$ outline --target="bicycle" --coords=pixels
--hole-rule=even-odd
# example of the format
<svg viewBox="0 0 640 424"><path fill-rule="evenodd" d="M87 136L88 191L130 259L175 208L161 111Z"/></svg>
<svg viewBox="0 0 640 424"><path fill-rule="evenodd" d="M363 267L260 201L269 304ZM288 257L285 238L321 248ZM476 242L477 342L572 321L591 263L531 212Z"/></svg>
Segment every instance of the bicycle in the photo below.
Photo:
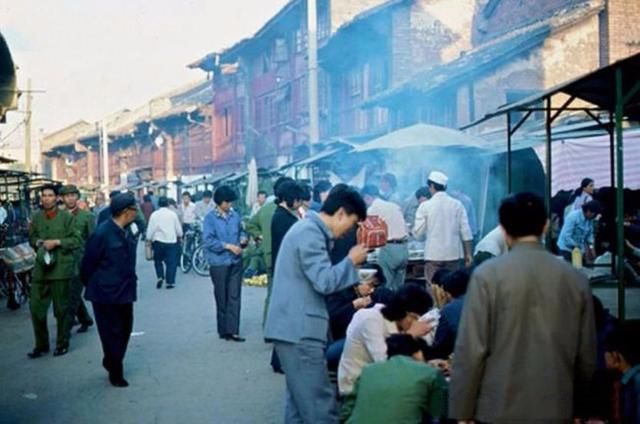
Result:
<svg viewBox="0 0 640 424"><path fill-rule="evenodd" d="M209 264L205 257L204 252L204 245L199 245L194 252L192 258L192 266L195 272L200 276L209 276Z"/></svg>
<svg viewBox="0 0 640 424"><path fill-rule="evenodd" d="M192 259L192 266L195 272L200 276L209 276L209 264L205 256L204 251L204 245L201 243L194 252ZM248 241L246 238L243 240L241 240L240 246L244 249L247 245Z"/></svg>
<svg viewBox="0 0 640 424"><path fill-rule="evenodd" d="M27 245L23 244L10 248L4 248L0 249L0 296L7 298L7 307L12 310L18 309L21 305L26 303L30 295L31 271L33 267L33 260L35 255Z"/></svg>
<svg viewBox="0 0 640 424"><path fill-rule="evenodd" d="M191 270L192 266L194 253L201 243L202 231L199 223L190 226L185 232L179 259L179 265L182 272L187 273Z"/></svg>
<svg viewBox="0 0 640 424"><path fill-rule="evenodd" d="M30 296L30 272L15 273L3 264L2 266L0 286L0 295L7 298L7 307L12 310L15 310L27 302Z"/></svg>

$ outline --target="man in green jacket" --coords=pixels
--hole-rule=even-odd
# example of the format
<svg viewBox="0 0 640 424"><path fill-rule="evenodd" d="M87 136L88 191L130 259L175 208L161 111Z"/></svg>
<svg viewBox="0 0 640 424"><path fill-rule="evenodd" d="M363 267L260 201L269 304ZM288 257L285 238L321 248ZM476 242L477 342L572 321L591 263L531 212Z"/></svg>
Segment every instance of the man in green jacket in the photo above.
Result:
<svg viewBox="0 0 640 424"><path fill-rule="evenodd" d="M346 398L341 411L341 418L349 424L390 423L421 423L430 418L437 419L445 418L447 411L447 385L441 371L425 363L422 350L427 344L421 339L416 339L407 334L397 334L387 338L388 360L366 366L356 383L353 393Z"/></svg>
<svg viewBox="0 0 640 424"><path fill-rule="evenodd" d="M81 325L77 333L83 333L87 331L89 327L93 325L93 321L82 299L83 285L79 277L79 266L84 254L84 246L89 237L95 230L95 217L89 212L78 207L78 202L80 195L78 188L74 185L68 185L63 187L61 191L66 209L73 217L73 221L75 229L80 238L80 247L74 251L75 269L75 274L70 283L69 304L68 310L69 318L66 323L69 337L73 325L77 322Z"/></svg>
<svg viewBox="0 0 640 424"><path fill-rule="evenodd" d="M33 215L29 233L29 239L30 243L37 253L32 282L30 305L36 345L32 352L28 354L28 358L38 358L49 351L49 335L47 325L47 312L53 299L54 313L57 323L57 338L54 356L60 356L68 353L69 343L66 321L70 318L67 312L69 296L70 281L76 273L75 252L80 246L80 238L75 229L73 217L66 211L58 209L56 204L57 196L57 188L52 185L44 185L41 190L40 196L42 209Z"/></svg>
<svg viewBox="0 0 640 424"><path fill-rule="evenodd" d="M261 239L261 246L263 253L264 260L266 265L268 274L271 275L273 267L272 266L271 237L271 222L277 206L273 200L272 202L268 202L260 208L258 212L250 218L246 225L246 230L252 237Z"/></svg>

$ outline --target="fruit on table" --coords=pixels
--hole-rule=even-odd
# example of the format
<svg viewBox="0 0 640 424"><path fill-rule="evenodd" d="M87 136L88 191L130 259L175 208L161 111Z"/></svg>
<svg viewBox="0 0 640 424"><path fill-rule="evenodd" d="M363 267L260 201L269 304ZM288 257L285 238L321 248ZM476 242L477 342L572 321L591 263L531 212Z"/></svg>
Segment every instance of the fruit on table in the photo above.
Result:
<svg viewBox="0 0 640 424"><path fill-rule="evenodd" d="M263 275L259 275L249 278L245 278L244 280L244 284L249 286L253 286L266 287L267 285L267 275L265 274L261 274Z"/></svg>

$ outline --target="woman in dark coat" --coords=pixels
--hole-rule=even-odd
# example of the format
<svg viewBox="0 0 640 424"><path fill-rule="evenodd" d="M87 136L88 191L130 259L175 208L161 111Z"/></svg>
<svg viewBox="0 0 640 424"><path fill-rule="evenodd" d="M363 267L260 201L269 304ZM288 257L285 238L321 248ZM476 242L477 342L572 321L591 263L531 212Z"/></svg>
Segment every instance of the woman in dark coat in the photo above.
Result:
<svg viewBox="0 0 640 424"><path fill-rule="evenodd" d="M289 230L298 220L297 210L301 206L304 195L304 189L297 183L293 181L287 181L280 185L275 192L276 197L276 201L278 205L271 221L271 240L273 268L275 269L275 266L282 241ZM271 363L274 372L282 373L280 363L274 349L272 354Z"/></svg>
<svg viewBox="0 0 640 424"><path fill-rule="evenodd" d="M275 194L278 205L271 222L271 231L272 237L271 241L272 253L272 258L275 270L275 265L277 258L279 249L283 239L288 231L298 220L297 210L301 205L304 194L302 187L296 182L290 181L284 183L280 186Z"/></svg>

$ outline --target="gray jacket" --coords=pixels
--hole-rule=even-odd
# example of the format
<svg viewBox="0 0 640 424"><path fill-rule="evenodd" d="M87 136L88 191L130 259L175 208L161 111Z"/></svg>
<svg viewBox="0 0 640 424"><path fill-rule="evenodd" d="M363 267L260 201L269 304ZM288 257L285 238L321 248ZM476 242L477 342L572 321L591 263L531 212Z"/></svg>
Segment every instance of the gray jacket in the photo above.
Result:
<svg viewBox="0 0 640 424"><path fill-rule="evenodd" d="M325 296L349 287L358 282L358 273L348 256L337 265L332 265L329 256L329 251L333 235L315 212L309 212L306 218L293 225L283 239L275 266L272 291L264 332L267 340L296 343L303 339L310 339L326 342L329 329L329 317L326 305Z"/></svg>
<svg viewBox="0 0 640 424"><path fill-rule="evenodd" d="M574 416L574 390L586 388L595 369L596 357L595 321L591 294L587 279L568 264L545 251L540 243L519 243L508 253L498 258L487 261L474 272L468 290L456 343L450 391L450 417L457 419L474 419L479 421L496 423L515 422L569 422Z"/></svg>

